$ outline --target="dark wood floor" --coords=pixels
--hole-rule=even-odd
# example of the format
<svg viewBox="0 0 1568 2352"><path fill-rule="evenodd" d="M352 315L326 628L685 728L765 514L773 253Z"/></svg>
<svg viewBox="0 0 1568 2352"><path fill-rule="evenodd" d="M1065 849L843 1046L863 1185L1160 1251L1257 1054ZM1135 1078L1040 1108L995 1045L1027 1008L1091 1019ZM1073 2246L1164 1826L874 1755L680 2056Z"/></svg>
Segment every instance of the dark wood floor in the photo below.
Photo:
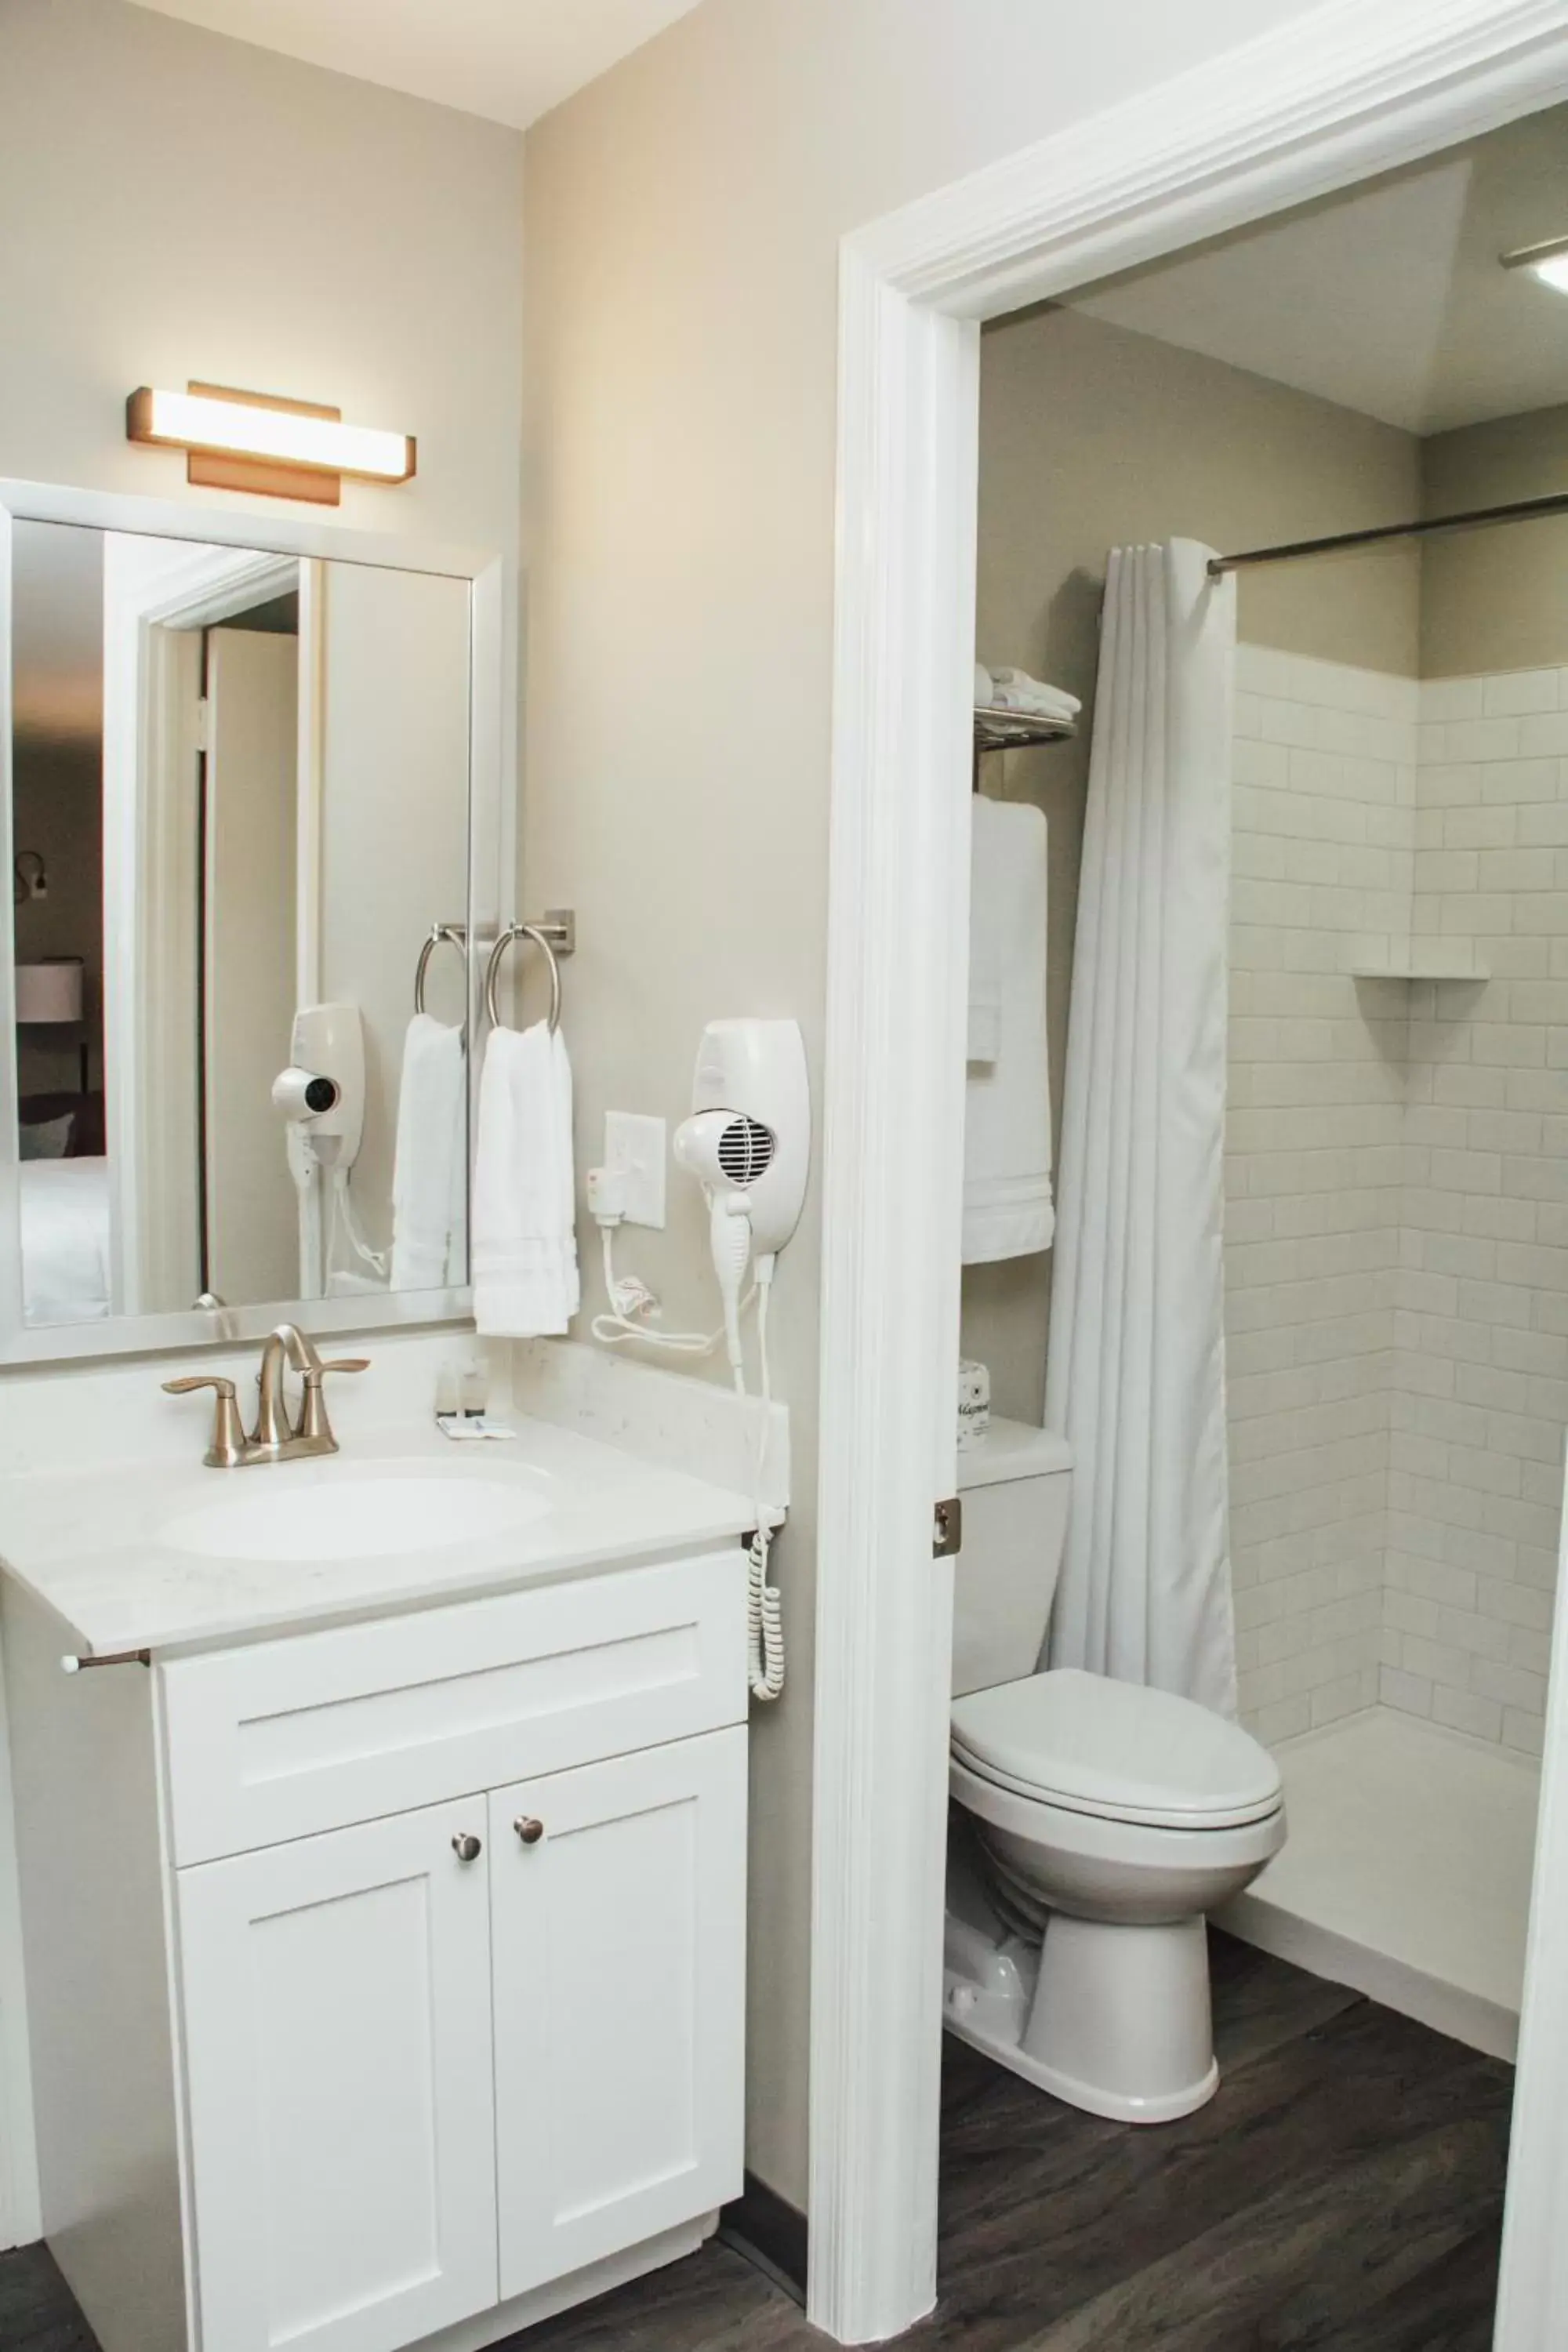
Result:
<svg viewBox="0 0 1568 2352"><path fill-rule="evenodd" d="M1216 1937L1214 1950L1216 2033L1224 2081L1209 2107L1176 2125L1139 2132L1068 2110L951 2041L946 2044L940 2308L900 2342L912 2352L1489 2352L1512 2072L1351 1993ZM790 2301L735 2253L713 2244L695 2257L513 2339L529 2352L808 2352L825 2343ZM37 2249L0 2259L0 2345L5 2352L92 2352L91 2341L46 2253Z"/></svg>

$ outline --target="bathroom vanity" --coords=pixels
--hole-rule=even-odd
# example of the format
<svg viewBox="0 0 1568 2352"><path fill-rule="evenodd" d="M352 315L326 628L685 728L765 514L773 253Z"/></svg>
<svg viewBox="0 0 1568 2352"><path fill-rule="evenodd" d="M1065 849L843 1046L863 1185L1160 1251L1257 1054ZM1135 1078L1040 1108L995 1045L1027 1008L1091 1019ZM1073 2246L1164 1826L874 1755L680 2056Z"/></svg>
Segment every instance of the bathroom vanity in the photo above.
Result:
<svg viewBox="0 0 1568 2352"><path fill-rule="evenodd" d="M559 1429L523 1423L512 1445L452 1448L427 1428L390 1432L336 1460L220 1477L196 1465L0 1480L1 1598L45 2231L105 2352L396 2352L399 2347L476 2347L696 2246L741 2186L746 1803L744 1499ZM142 1657L62 1674L61 1661L131 1652Z"/></svg>
<svg viewBox="0 0 1568 2352"><path fill-rule="evenodd" d="M525 1015L573 936L567 915L530 931L541 958L506 957L515 868L508 734L511 569L502 558L300 520L0 481L0 740L11 752L16 961L47 975L65 948L82 1029L61 1066L0 958L0 1025L18 1041L0 1107L0 2189L25 2170L19 2227L44 2233L105 2352L467 2352L697 2245L742 2184L747 1710L745 1553L755 1502L542 1419L521 1422L511 1444L449 1444L430 1423L438 1371L472 1349L462 1181L474 1141L469 1078L487 1025ZM48 893L39 833L58 790L33 713L70 677L74 759L102 824L71 853L103 886ZM353 1331L373 1377L342 1384L345 1452L331 1458L319 1363L300 1338ZM304 1387L297 1423L269 1346L251 1432L235 1391L258 1367L230 1351L287 1319ZM665 1441L726 1406L686 1399L650 1404L658 1461L715 1459ZM411 1106L410 1014L435 1029L448 1084ZM219 1391L219 1419L201 1465L208 1401L162 1396L163 1373ZM112 1371L80 1360L177 1349L184 1360ZM15 1885L5 1794L6 1733L16 1815ZM724 1458L754 1475L754 1424Z"/></svg>

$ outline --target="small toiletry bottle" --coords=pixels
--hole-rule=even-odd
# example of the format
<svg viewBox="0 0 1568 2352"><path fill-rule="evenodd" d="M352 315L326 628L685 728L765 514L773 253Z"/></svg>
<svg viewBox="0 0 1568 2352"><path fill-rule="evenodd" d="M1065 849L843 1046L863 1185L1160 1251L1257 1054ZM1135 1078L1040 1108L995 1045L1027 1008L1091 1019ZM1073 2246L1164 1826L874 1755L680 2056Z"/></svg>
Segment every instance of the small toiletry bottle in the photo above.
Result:
<svg viewBox="0 0 1568 2352"><path fill-rule="evenodd" d="M958 1395L958 1444L960 1450L967 1449L982 1437L990 1424L990 1381L987 1366L975 1361L961 1360L959 1367Z"/></svg>

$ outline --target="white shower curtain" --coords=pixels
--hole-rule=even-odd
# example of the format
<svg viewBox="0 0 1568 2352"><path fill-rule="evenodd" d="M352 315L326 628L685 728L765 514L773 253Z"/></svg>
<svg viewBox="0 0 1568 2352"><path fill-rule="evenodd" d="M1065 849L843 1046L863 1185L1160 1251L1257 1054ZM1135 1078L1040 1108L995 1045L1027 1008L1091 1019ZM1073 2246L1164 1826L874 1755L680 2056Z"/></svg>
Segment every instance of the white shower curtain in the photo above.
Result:
<svg viewBox="0 0 1568 2352"><path fill-rule="evenodd" d="M1222 1250L1234 583L1208 578L1206 547L1175 541L1112 551L1106 592L1073 969L1048 1344L1047 1423L1069 1438L1075 1461L1070 1527L1050 1633L1049 1662L1167 1689L1235 1716L1236 1661L1228 1556Z"/></svg>

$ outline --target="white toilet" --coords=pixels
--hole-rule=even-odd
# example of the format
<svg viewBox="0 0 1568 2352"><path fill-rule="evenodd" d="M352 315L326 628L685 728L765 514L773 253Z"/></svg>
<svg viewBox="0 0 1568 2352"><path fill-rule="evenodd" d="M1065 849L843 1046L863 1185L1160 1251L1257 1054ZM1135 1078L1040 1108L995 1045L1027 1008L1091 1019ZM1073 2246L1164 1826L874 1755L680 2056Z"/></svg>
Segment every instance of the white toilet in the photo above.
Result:
<svg viewBox="0 0 1568 2352"><path fill-rule="evenodd" d="M994 1420L988 1434L959 1457L966 1519L957 1564L950 1783L957 1806L949 1870L943 2021L950 2030L1061 2099L1100 2116L1142 2124L1171 2120L1203 2105L1215 2088L1205 1914L1247 1885L1285 1841L1281 1776L1272 1755L1237 1725L1173 1695L1077 1671L1036 1672L1060 1567L1071 1486L1071 1452L1058 1435Z"/></svg>

